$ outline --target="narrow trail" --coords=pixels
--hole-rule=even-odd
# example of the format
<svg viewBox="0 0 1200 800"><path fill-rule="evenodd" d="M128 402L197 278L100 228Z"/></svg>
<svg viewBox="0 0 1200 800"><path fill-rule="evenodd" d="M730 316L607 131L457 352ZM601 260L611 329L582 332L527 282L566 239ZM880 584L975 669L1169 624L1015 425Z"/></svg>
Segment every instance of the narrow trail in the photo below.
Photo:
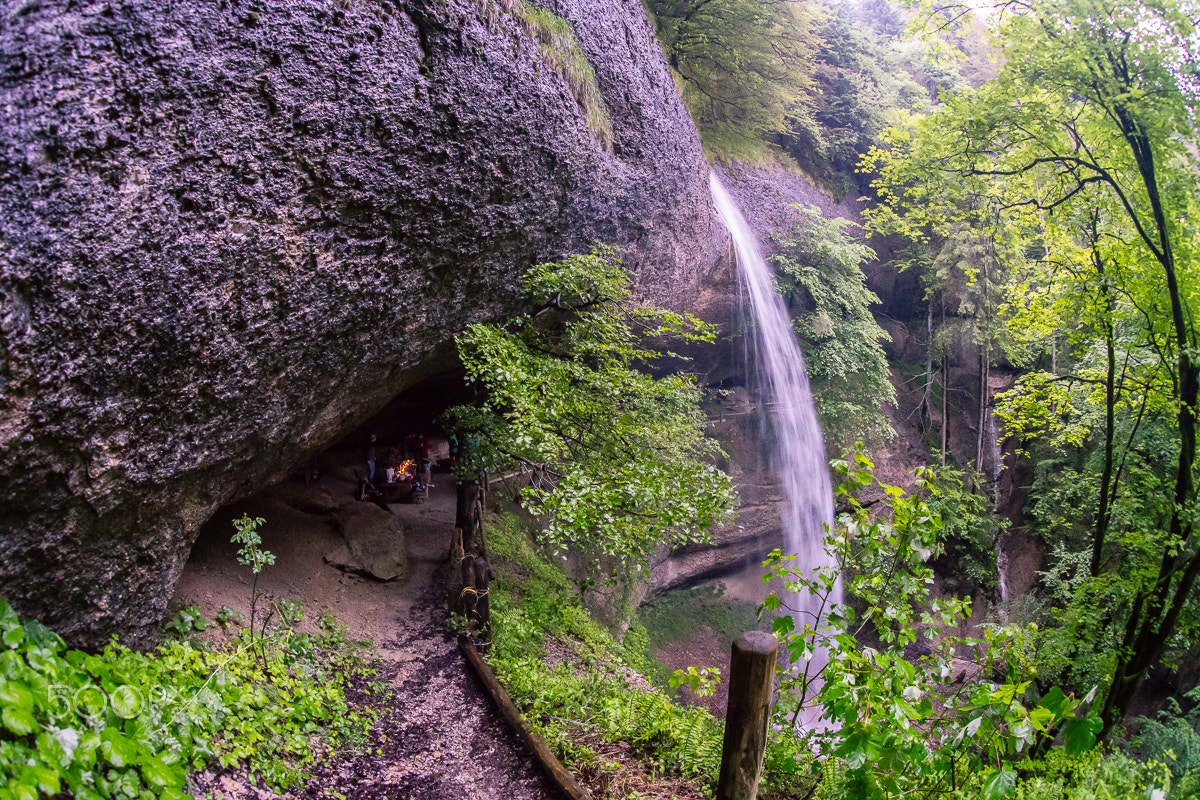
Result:
<svg viewBox="0 0 1200 800"><path fill-rule="evenodd" d="M454 497L449 476L440 476L442 485L432 490L428 504L390 506L404 523L410 570L404 579L387 583L343 573L324 562L324 556L340 539L328 516L296 510L298 494L313 491L298 485L284 485L222 510L202 532L179 584L176 605L199 604L206 618L213 619L222 604L246 606L248 593L248 570L238 565L227 535L233 530L227 521L244 513L265 518L263 546L276 554L276 565L263 572L259 584L271 595L303 599L309 618L332 612L354 638L372 638L381 658L380 673L370 680L384 683L392 694L365 747L353 754L335 754L310 767L313 777L304 788L283 797L422 800L557 800L559 795L478 686L446 628L445 589L448 567L445 556L454 522ZM275 796L246 785L245 775L202 773L198 788L216 798L261 800ZM318 487L340 503L354 492L352 483L324 477Z"/></svg>

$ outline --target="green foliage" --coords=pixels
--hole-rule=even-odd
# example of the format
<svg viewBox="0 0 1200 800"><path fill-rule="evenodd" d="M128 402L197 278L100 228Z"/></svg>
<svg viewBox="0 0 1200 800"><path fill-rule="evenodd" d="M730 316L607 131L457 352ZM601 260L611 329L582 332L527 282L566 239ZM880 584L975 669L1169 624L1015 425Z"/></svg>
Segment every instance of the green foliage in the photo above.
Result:
<svg viewBox="0 0 1200 800"><path fill-rule="evenodd" d="M1163 763L1157 760L1144 763L1132 760L1119 751L1105 752L1101 747L1089 752L1071 756L1062 750L1053 750L1044 761L1025 762L1020 765L1024 771L1033 775L1023 778L1015 788L1013 800L1163 800L1171 784L1170 775Z"/></svg>
<svg viewBox="0 0 1200 800"><path fill-rule="evenodd" d="M1153 717L1138 717L1138 732L1132 743L1137 753L1148 759L1163 759L1173 776L1174 789L1171 794L1172 798L1194 797L1200 786L1200 688L1194 688L1185 695L1184 699L1191 707L1190 711L1184 712L1178 700L1172 697L1167 699L1166 706Z"/></svg>
<svg viewBox="0 0 1200 800"><path fill-rule="evenodd" d="M803 170L841 197L854 188L855 167L860 156L879 141L881 134L892 122L896 109L925 110L929 106L926 91L909 76L915 69L907 62L915 60L917 69L928 68L927 49L916 42L898 42L904 24L896 18L897 10L886 2L868 4L846 1L813 4L816 8L810 28L817 42L811 68L813 84L807 91L802 113L796 115L788 136L782 140L783 149L798 161Z"/></svg>
<svg viewBox="0 0 1200 800"><path fill-rule="evenodd" d="M668 682L668 689L675 690L685 686L696 696L707 697L714 695L717 686L720 682L720 669L713 667L700 668L693 666L684 669L674 670Z"/></svg>
<svg viewBox="0 0 1200 800"><path fill-rule="evenodd" d="M645 628L650 646L660 648L674 642L686 640L698 629L704 626L710 627L721 641L730 644L741 634L758 626L754 603L739 601L726 596L724 584L675 590L646 602L638 609L638 619Z"/></svg>
<svg viewBox="0 0 1200 800"><path fill-rule="evenodd" d="M594 559L609 555L629 568L641 566L656 548L706 540L709 527L731 517L735 496L727 477L708 462L721 451L706 434L700 391L691 375L674 374L655 379L648 370L659 354L644 342L671 340L710 341L712 333L698 319L661 309L633 305L626 273L614 249L597 245L591 253L533 267L525 280L527 295L534 310L504 326L475 324L458 338L459 352L470 379L481 381L488 391L481 407L453 407L443 417L467 446L459 467L462 476L475 476L481 468L521 470L530 480L522 495L527 506L550 520L543 538L557 554L574 545Z"/></svg>
<svg viewBox="0 0 1200 800"><path fill-rule="evenodd" d="M993 514L988 500L971 487L982 485L982 476L968 477L967 473L952 467L944 467L931 472L932 481L938 490L927 499L930 510L942 520L942 540L943 552L935 565L950 591L970 591L977 587L991 593L997 589L999 578L996 560L997 541L1008 525L1008 520Z"/></svg>
<svg viewBox="0 0 1200 800"><path fill-rule="evenodd" d="M252 519L245 513L242 518L234 520L235 533L231 538L231 542L241 545L237 553L238 563L250 567L255 576L266 566L274 565L275 558L272 553L261 549L261 536L256 530L266 521L262 518L256 518Z"/></svg>
<svg viewBox="0 0 1200 800"><path fill-rule="evenodd" d="M773 257L784 297L801 311L792 319L818 403L819 419L829 445L837 452L864 438L879 440L890 438L895 433L880 410L883 404L895 406L895 392L889 380L889 368L881 343L891 339L870 313L870 306L880 299L867 289L860 265L874 257L872 249L857 242L847 229L853 224L841 218L826 220L816 206L795 205L803 218L781 242L784 252Z"/></svg>
<svg viewBox="0 0 1200 800"><path fill-rule="evenodd" d="M721 647L728 648L738 636L749 630L766 628L766 623L758 623L755 604L726 597L724 584L674 590L644 603L638 608L635 621L625 639L626 650L641 657L640 669L658 688L669 688L673 673L655 658L655 652L674 642L685 641L707 626Z"/></svg>
<svg viewBox="0 0 1200 800"><path fill-rule="evenodd" d="M593 621L568 592L549 597L533 595L525 585L519 607L513 604L508 594L501 595L493 606L494 636L489 662L526 719L567 765L586 772L602 767L592 750L579 743L582 732L598 732L606 742L627 742L660 773L699 777L710 783L715 782L720 753L722 732L720 724L701 708L679 708L659 691L632 690L624 676L633 672L625 663L638 660ZM543 642L548 635L574 650L577 661L548 665Z"/></svg>
<svg viewBox="0 0 1200 800"><path fill-rule="evenodd" d="M191 605L178 610L164 626L165 630L170 631L182 638L186 638L197 632L207 629L207 621L203 618L199 606Z"/></svg>
<svg viewBox="0 0 1200 800"><path fill-rule="evenodd" d="M1044 466L1038 500L1043 518L1056 518L1059 560L1050 571L1063 593L1049 642L1065 672L1082 661L1084 673L1106 675L1103 715L1106 734L1115 730L1152 665L1187 650L1196 638L1194 588L1200 572L1200 551L1195 534L1197 416L1200 411L1199 336L1190 310L1197 297L1193 216L1200 202L1195 176L1196 16L1193 4L1162 0L1106 5L1088 0L1040 0L1002 4L993 11L993 39L1005 57L995 78L976 90L945 94L939 112L895 130L866 166L877 170L883 213L913 239L957 236L964 229L1014 267L1028 295L1012 292L1008 303L1026 363L1039 358L1051 367L1009 411L1016 423L1042 440L1033 452ZM959 10L930 6L924 9L930 29L940 29ZM1089 490L1072 494L1069 478L1054 479L1055 461L1074 471ZM1064 368L1054 363L1065 340L1071 356Z"/></svg>
<svg viewBox="0 0 1200 800"><path fill-rule="evenodd" d="M302 621L304 616L303 603L298 600L293 600L286 598L281 598L276 601L275 606L284 624L294 628Z"/></svg>
<svg viewBox="0 0 1200 800"><path fill-rule="evenodd" d="M810 4L793 0L649 0L657 31L673 69L682 81L684 99L702 131L731 125L762 142L812 120L806 110L807 90L811 83L811 61L815 43L809 29Z"/></svg>
<svg viewBox="0 0 1200 800"><path fill-rule="evenodd" d="M140 654L113 642L97 655L66 649L62 639L35 621L20 621L6 602L0 600L0 723L0 799L13 800L70 793L74 798L183 798L187 773L210 766L244 766L266 785L281 791L303 778L303 764L311 758L314 735L336 740L362 736L370 721L349 712L341 688L329 670L333 664L345 668L354 655L338 649L330 641L286 633L275 636L265 671L245 635L217 651L201 651L180 640L167 643L151 654Z"/></svg>
<svg viewBox="0 0 1200 800"><path fill-rule="evenodd" d="M259 573L267 566L273 565L275 561L274 554L261 548L261 537L257 528L266 522L263 518L250 518L246 513L242 518L233 520L235 531L230 542L241 545L237 552L238 563L251 568L252 576L250 599L250 624L248 630L249 640L253 641L256 634L256 620L261 594L257 587ZM264 633L273 608L262 621L260 635ZM265 650L262 656L265 666L266 660Z"/></svg>
<svg viewBox="0 0 1200 800"><path fill-rule="evenodd" d="M779 724L793 724L807 708L817 706L830 728L806 733L810 745L845 767L831 796L864 798L936 795L959 790L967 796L1002 797L1016 784L1015 763L1038 744L1062 736L1067 753L1078 754L1093 747L1101 724L1087 696L1082 701L1054 687L1039 697L1031 694L1036 670L1027 658L1031 629L986 625L982 639L953 635L970 613L969 603L955 598L935 598L931 593L932 571L926 564L941 553L941 521L926 501L936 491L927 472L917 474L915 495L884 484L883 508L872 515L854 498L859 490L876 483L871 462L859 451L833 463L843 482L836 489L846 508L825 540L827 551L838 560L840 574L808 573L776 550L767 564L768 576L784 580L789 591L818 599L803 614L774 592L764 604L764 611L791 610L796 616L777 616L773 627L783 641L793 668L780 674L781 696L775 710ZM847 605L831 604L843 575ZM979 662L965 665L961 654L974 652Z"/></svg>
<svg viewBox="0 0 1200 800"><path fill-rule="evenodd" d="M598 731L606 742L627 742L661 772L713 778L720 751L721 725L701 709L679 709L662 693L631 689L625 676L634 674L629 665L640 665L643 646L636 633L622 645L596 623L580 605L561 566L544 556L533 540L531 525L512 514L503 514L489 524L489 542L497 575L492 585L493 641L488 661L528 721L568 765L584 772L604 768L593 750L581 742ZM573 661L548 664L546 643L552 639L573 654Z"/></svg>
<svg viewBox="0 0 1200 800"><path fill-rule="evenodd" d="M244 624L244 616L239 612L227 605L223 604L219 610L215 620L222 630L226 631L232 627L237 627Z"/></svg>

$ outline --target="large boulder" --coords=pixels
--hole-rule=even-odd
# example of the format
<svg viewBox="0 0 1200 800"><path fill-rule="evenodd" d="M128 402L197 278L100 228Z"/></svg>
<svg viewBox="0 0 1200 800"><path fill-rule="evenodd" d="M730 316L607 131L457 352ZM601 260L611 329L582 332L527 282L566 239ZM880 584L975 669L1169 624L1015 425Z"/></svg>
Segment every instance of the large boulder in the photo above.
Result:
<svg viewBox="0 0 1200 800"><path fill-rule="evenodd" d="M365 574L383 581L396 580L404 576L407 570L408 559L405 536L405 522L373 503L359 502L339 508L333 515L334 523L343 540L324 557L326 562L348 571Z"/></svg>
<svg viewBox="0 0 1200 800"><path fill-rule="evenodd" d="M144 639L160 620L198 528L216 508L254 491L355 428L400 391L453 360L452 337L470 322L500 318L518 308L520 273L532 263L587 249L594 240L623 246L642 296L679 307L693 295L726 235L712 214L703 152L638 0L546 0L545 5L572 21L612 123L611 149L591 130L565 76L550 64L530 29L504 8L514 0L309 0L173 3L162 0L0 0L0 471L0 595L63 632L75 644L100 645L113 631Z"/></svg>

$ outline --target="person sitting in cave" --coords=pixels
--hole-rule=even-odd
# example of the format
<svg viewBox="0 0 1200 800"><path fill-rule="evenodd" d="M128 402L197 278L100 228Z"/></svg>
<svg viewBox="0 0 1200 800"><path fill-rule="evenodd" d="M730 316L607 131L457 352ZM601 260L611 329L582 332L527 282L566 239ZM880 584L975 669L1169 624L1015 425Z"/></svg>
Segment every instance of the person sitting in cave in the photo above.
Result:
<svg viewBox="0 0 1200 800"><path fill-rule="evenodd" d="M376 440L377 438L375 434L370 434L366 455L368 477L367 478L368 482L373 485L375 472L376 460Z"/></svg>

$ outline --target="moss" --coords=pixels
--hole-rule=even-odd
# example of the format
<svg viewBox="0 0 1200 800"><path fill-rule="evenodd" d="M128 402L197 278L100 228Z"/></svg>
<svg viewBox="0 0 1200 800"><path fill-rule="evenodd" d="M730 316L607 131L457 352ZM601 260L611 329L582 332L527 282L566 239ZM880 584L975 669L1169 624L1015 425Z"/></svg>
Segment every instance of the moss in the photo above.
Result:
<svg viewBox="0 0 1200 800"><path fill-rule="evenodd" d="M674 592L644 604L639 612L639 619L646 629L650 645L660 648L673 642L686 640L701 626L706 625L731 644L736 637L747 630L758 629L757 608L754 603L726 598L724 584L717 583Z"/></svg>
<svg viewBox="0 0 1200 800"><path fill-rule="evenodd" d="M711 628L724 647L729 647L737 636L749 630L769 630L769 624L758 622L756 604L724 597L724 584L717 584L672 592L642 605L625 639L626 650L632 653L640 653L644 671L657 685L665 686L672 673L655 658L654 653L672 643L686 640L705 625Z"/></svg>

